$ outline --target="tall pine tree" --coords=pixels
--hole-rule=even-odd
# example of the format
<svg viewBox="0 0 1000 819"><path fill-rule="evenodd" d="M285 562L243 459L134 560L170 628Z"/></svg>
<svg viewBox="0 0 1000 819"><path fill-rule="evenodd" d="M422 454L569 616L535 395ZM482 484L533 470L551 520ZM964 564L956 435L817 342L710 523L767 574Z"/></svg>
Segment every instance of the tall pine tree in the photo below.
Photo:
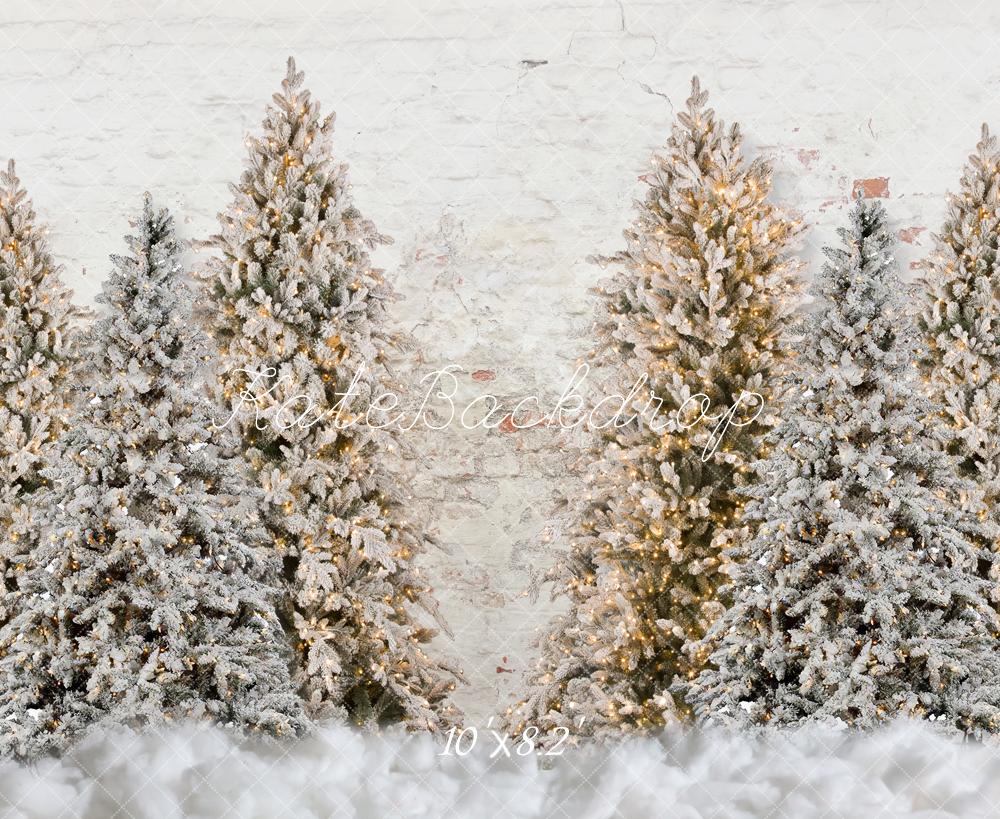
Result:
<svg viewBox="0 0 1000 819"><path fill-rule="evenodd" d="M97 724L113 722L143 725L184 717L205 718L280 735L294 733L306 725L291 678L288 652L276 611L278 566L255 512L260 493L246 483L242 461L224 458L210 428L218 409L209 404L201 371L207 340L191 325L191 295L183 280L171 220L165 211L155 214L147 197L136 236L127 238L132 256L113 257L114 269L99 298L109 311L91 330L88 348L93 357L87 379L90 395L65 435L63 459L49 471L55 513L51 528L21 583L26 593L21 608L0 633L0 750L25 757L64 748Z"/></svg>
<svg viewBox="0 0 1000 819"><path fill-rule="evenodd" d="M927 389L938 416L936 426L941 432L948 452L958 457L960 473L976 481L983 491L985 504L994 520L999 520L1000 500L1000 269L1000 153L996 139L984 123L981 138L964 171L959 192L949 197L949 213L927 264L923 279L925 304L918 321L924 343L920 358ZM1000 551L994 545L991 555L984 555L983 574L1000 581ZM1000 603L1000 591L994 586L994 601Z"/></svg>
<svg viewBox="0 0 1000 819"><path fill-rule="evenodd" d="M400 721L416 729L436 729L458 716L448 697L456 682L449 668L424 653L423 646L436 632L415 616L416 607L437 618L430 588L414 564L425 543L402 491L383 466L385 452L398 446L376 401L382 393L382 355L387 343L386 306L393 291L370 261L369 250L387 241L352 203L346 166L332 157L333 116L321 117L319 105L302 86L303 78L290 58L286 77L266 113L263 135L249 139L249 160L227 211L220 215L221 233L209 243L220 253L208 270L218 313L210 319L221 357L221 384L237 408L233 416L249 461L265 492L264 516L276 553L282 557L288 598L284 616L298 653L296 680L312 714L346 716L358 723Z"/></svg>
<svg viewBox="0 0 1000 819"><path fill-rule="evenodd" d="M44 228L38 223L31 203L16 174L13 160L0 174L0 297L3 311L0 323L0 625L19 607L22 594L19 581L32 559L32 554L43 527L44 495L47 481L42 472L54 462L57 439L69 411L67 384L74 313L70 292L61 282L60 273L49 251Z"/></svg>
<svg viewBox="0 0 1000 819"><path fill-rule="evenodd" d="M622 427L601 431L568 560L555 570L555 593L569 597L570 611L556 620L541 641L542 659L527 699L513 708L509 718L515 732L532 725L546 732L568 727L575 735L610 737L627 730L646 730L687 714L686 706L669 692L674 678L696 675L708 658L698 643L723 608L718 591L726 580L724 550L739 536L741 499L735 492L773 417L776 377L790 353L781 329L796 305L797 265L787 251L799 227L768 202L772 176L764 160L743 161L739 126L725 127L715 115L695 77L685 111L681 112L665 148L654 156L649 191L626 238L627 249L606 260L621 266L621 273L602 288L601 361L616 374L623 396L640 379L647 379L628 412L651 409ZM716 417L736 406L734 424L724 431L700 411ZM765 407L753 406L752 394L763 396Z"/></svg>
<svg viewBox="0 0 1000 819"><path fill-rule="evenodd" d="M995 534L972 483L956 475L954 460L936 448L932 432L923 424L930 406L920 391L913 363L915 334L903 306L884 208L862 199L851 210L849 228L840 231L844 247L826 250L828 258L817 287L823 306L808 319L795 395L772 438L773 451L755 466L761 479L745 512L757 535L735 550L734 602L715 627L713 665L683 689L702 717L730 725L788 724L806 720L839 722L868 728L897 714L928 718L969 733L1000 728L1000 655L996 650L997 616L986 600L989 584L977 575L978 539Z"/></svg>

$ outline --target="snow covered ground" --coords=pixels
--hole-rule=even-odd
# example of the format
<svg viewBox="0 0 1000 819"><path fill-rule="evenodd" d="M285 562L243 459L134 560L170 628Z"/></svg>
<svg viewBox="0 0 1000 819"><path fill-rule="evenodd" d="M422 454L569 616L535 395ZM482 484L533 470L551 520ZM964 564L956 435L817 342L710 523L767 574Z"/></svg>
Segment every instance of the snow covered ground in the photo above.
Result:
<svg viewBox="0 0 1000 819"><path fill-rule="evenodd" d="M42 762L30 770L9 762L0 764L0 816L19 817L297 817L453 817L457 819L544 817L587 819L647 817L982 817L1000 815L1000 748L956 742L933 733L926 725L901 723L866 737L816 728L758 738L710 733L672 732L657 740L639 741L603 751L567 750L548 767L533 757L493 757L498 743L483 731L469 756L442 756L444 742L424 736L364 736L343 728L329 728L291 747L237 743L219 729L185 726L145 736L123 731L92 737L67 758Z"/></svg>

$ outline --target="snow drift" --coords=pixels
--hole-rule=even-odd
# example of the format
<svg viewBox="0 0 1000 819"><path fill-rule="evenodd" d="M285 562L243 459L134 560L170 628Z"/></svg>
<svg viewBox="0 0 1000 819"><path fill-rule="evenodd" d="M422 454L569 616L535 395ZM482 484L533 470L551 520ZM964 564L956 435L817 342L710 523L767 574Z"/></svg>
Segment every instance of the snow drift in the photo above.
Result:
<svg viewBox="0 0 1000 819"><path fill-rule="evenodd" d="M476 749L466 757L442 756L442 740L389 732L376 737L333 726L290 746L239 741L217 727L183 726L144 734L121 729L93 735L63 759L47 759L28 768L13 762L0 762L0 816L19 817L306 817L571 817L575 819L631 817L994 816L1000 813L1000 748L956 741L938 734L924 724L899 723L869 736L812 728L757 737L709 732L672 731L655 740L634 741L614 748L567 751L548 767L532 757L489 757L497 745L482 735Z"/></svg>

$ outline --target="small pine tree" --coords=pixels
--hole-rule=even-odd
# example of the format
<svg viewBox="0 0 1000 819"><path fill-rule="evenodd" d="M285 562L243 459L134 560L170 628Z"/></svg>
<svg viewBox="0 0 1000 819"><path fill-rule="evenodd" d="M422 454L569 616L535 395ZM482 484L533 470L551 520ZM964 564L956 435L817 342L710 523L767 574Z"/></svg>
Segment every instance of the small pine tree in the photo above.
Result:
<svg viewBox="0 0 1000 819"><path fill-rule="evenodd" d="M641 378L648 379L629 412L653 409L624 426L605 428L598 439L569 559L557 568L555 593L569 597L570 611L553 624L541 641L542 659L527 699L511 710L509 721L516 732L533 725L545 733L567 728L576 736L612 737L623 731L650 729L687 714L687 707L669 692L674 678L696 675L708 657L698 644L723 608L718 589L726 582L725 548L740 535L738 517L743 500L735 493L765 431L773 422L774 386L790 352L781 328L796 306L797 265L787 251L799 227L766 200L771 188L770 168L764 161L743 162L740 129L718 121L695 77L691 95L663 151L655 155L651 187L626 238L627 249L608 260L622 266L622 272L602 289L603 313L599 325L603 362L616 373L623 396ZM715 421L695 421L706 397L709 415L720 415L746 397L730 428L717 441ZM766 407L750 407L752 394L763 396Z"/></svg>
<svg viewBox="0 0 1000 819"><path fill-rule="evenodd" d="M298 653L296 680L313 715L347 717L358 723L401 721L413 728L435 730L458 717L449 697L457 673L427 655L422 647L436 632L414 618L414 606L436 615L436 605L414 562L426 541L413 522L406 498L383 466L385 452L398 446L392 430L376 428L387 416L373 404L382 392L382 353L387 342L386 306L393 292L369 258L369 250L387 241L351 202L346 166L332 158L333 115L321 118L319 105L302 86L303 78L289 58L287 75L266 114L263 137L248 139L250 158L227 211L220 215L221 233L208 244L221 253L207 269L218 313L208 319L221 355L221 384L228 399L238 402L232 423L240 432L247 459L265 491L263 515L276 551L282 557L288 598L284 616Z"/></svg>
<svg viewBox="0 0 1000 819"><path fill-rule="evenodd" d="M88 380L91 395L64 436L64 458L51 470L55 513L52 526L22 584L26 591L23 607L0 632L0 750L24 757L62 750L97 723L153 724L182 717L205 718L277 734L289 734L305 727L275 609L277 566L254 511L259 494L244 483L239 461L223 458L210 430L214 413L199 375L206 343L190 322L191 296L181 276L178 249L167 212L154 213L148 195L135 237L127 239L132 256L112 258L114 270L100 298L110 312L93 326L88 346L95 359Z"/></svg>
<svg viewBox="0 0 1000 819"><path fill-rule="evenodd" d="M0 172L0 296L3 314L0 323L0 625L20 606L22 592L19 581L29 563L42 528L46 479L42 472L54 463L57 439L69 411L66 386L74 314L70 292L61 282L60 273L50 254L44 228L38 224L30 199L15 173L14 161L10 161L5 172Z"/></svg>
<svg viewBox="0 0 1000 819"><path fill-rule="evenodd" d="M996 139L983 124L981 138L964 171L959 194L949 197L949 213L923 275L925 305L918 320L924 343L920 358L926 386L940 423L936 425L942 435L947 451L958 458L960 474L977 482L984 494L984 503L995 521L1000 507L1000 361L1000 181L1000 153ZM994 547L984 558L982 573L994 580L994 601L1000 603L995 583L1000 577L1000 551Z"/></svg>
<svg viewBox="0 0 1000 819"><path fill-rule="evenodd" d="M976 518L984 513L971 482L957 476L952 459L938 449L924 421L930 406L919 390L913 363L913 326L905 314L883 207L861 200L852 209L849 228L840 231L844 247L826 250L828 259L817 288L824 306L808 319L795 396L772 437L773 451L756 465L760 480L745 511L757 534L733 553L736 566L732 605L713 629L713 665L681 690L703 718L730 725L788 724L806 720L837 721L865 729L897 715L924 717L970 733L1000 728L1000 655L996 650L997 614L985 603L989 585L975 572L981 550L973 539L995 534L995 527Z"/></svg>

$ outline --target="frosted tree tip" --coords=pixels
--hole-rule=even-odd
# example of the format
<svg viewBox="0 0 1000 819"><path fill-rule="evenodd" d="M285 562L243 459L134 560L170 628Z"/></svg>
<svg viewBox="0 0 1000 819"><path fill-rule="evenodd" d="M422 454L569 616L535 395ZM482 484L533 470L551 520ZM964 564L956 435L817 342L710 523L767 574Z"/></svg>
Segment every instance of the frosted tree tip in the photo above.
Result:
<svg viewBox="0 0 1000 819"><path fill-rule="evenodd" d="M868 232L872 234L879 230L883 230L888 216L880 201L873 199L866 199L860 192L852 209L852 216L868 227Z"/></svg>
<svg viewBox="0 0 1000 819"><path fill-rule="evenodd" d="M19 186L19 181L15 169L15 160L12 158L8 160L7 168L5 173L0 173L0 181L8 188L15 191Z"/></svg>
<svg viewBox="0 0 1000 819"><path fill-rule="evenodd" d="M992 136L987 122L983 122L981 128L981 137L976 149L985 154L992 152L995 146L996 138Z"/></svg>
<svg viewBox="0 0 1000 819"><path fill-rule="evenodd" d="M289 56L287 60L287 70L286 77L282 84L288 89L294 89L303 81L305 73L297 71L294 57Z"/></svg>
<svg viewBox="0 0 1000 819"><path fill-rule="evenodd" d="M691 93L687 101L689 109L693 112L703 107L706 103L708 99L708 92L702 90L699 77L694 75L691 81Z"/></svg>

